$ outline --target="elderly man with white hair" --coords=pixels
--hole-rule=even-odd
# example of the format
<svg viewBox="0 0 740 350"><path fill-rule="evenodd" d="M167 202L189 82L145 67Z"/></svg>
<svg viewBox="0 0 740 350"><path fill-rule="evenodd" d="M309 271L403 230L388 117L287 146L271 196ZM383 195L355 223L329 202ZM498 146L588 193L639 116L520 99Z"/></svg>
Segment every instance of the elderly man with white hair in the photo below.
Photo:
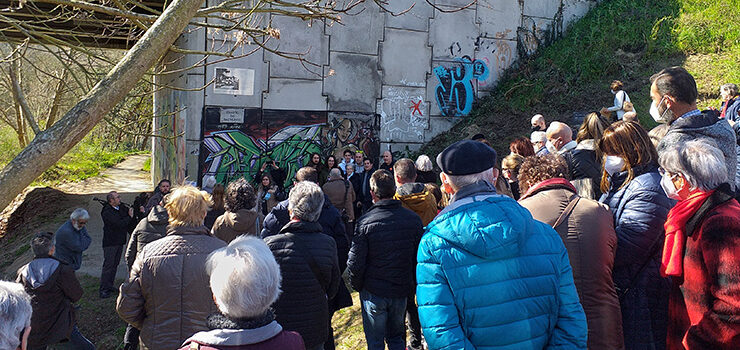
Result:
<svg viewBox="0 0 740 350"><path fill-rule="evenodd" d="M210 287L219 312L211 315L206 320L209 331L201 331L186 340L181 349L186 350L194 348L207 349L253 349L305 350L303 340L298 333L284 330L276 320L270 307L277 299L280 292L281 276L279 267L267 245L257 237L247 236L238 236L227 247L214 251L207 260L206 271L210 278Z"/></svg>
<svg viewBox="0 0 740 350"><path fill-rule="evenodd" d="M669 197L679 201L669 212L665 225L666 231L660 273L673 278L673 286L670 294L667 344L669 349L740 349L740 295L740 206L730 188L728 175L724 170L725 159L722 152L712 140L700 139L670 146L664 149L659 158L661 176L661 186Z"/></svg>
<svg viewBox="0 0 740 350"><path fill-rule="evenodd" d="M567 152L571 151L577 147L577 142L572 139L573 133L571 128L565 123L553 121L547 129L546 134L547 141L546 146L550 154L551 153L556 153L562 155Z"/></svg>
<svg viewBox="0 0 740 350"><path fill-rule="evenodd" d="M547 139L545 131L535 131L531 133L530 140L533 145L535 151L535 155L539 156L549 154L549 152L546 146Z"/></svg>
<svg viewBox="0 0 740 350"><path fill-rule="evenodd" d="M280 267L283 284L282 293L273 306L277 320L285 329L298 332L302 336L307 350L322 349L330 331L331 314L328 301L337 294L341 278L337 256L337 247L335 241L329 236L322 233L322 226L318 222L324 202L324 195L321 189L316 183L309 181L300 181L291 189L288 200L288 208L291 221L281 229L279 234L264 238Z"/></svg>
<svg viewBox="0 0 740 350"><path fill-rule="evenodd" d="M5 281L0 281L0 349L5 349L12 350L16 349L27 350L28 339L31 329L30 325L32 313L31 298L25 291L21 284Z"/></svg>
<svg viewBox="0 0 740 350"><path fill-rule="evenodd" d="M60 260L70 265L74 270L78 270L81 266L82 258L82 253L88 248L91 243L91 238L87 232L86 225L90 217L89 213L83 208L77 208L70 214L70 219L63 224L55 233L55 257Z"/></svg>
<svg viewBox="0 0 740 350"><path fill-rule="evenodd" d="M546 128L546 123L543 115L541 114L535 114L531 119L531 130L532 132L539 131L545 131L547 127Z"/></svg>
<svg viewBox="0 0 740 350"><path fill-rule="evenodd" d="M480 142L465 140L451 145L438 155L437 162L442 170L441 178L444 191L452 195L450 204L428 225L419 245L417 259L417 299L423 332L430 349L469 349L482 348L542 349L547 348L586 349L587 331L586 318L577 294L567 252L562 240L550 226L533 219L530 213L512 198L497 194L493 184L498 176L496 153L492 148Z"/></svg>

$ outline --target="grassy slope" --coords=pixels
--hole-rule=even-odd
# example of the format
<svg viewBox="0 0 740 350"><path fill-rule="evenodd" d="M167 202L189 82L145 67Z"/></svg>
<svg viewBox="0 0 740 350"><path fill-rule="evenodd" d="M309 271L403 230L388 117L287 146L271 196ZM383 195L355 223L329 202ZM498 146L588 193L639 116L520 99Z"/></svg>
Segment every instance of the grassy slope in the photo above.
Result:
<svg viewBox="0 0 740 350"><path fill-rule="evenodd" d="M71 150L53 166L45 171L32 185L39 186L51 186L59 183L79 181L91 177L97 176L101 170L112 166L123 160L125 156L135 152L128 150L112 150L100 141L93 141L89 136ZM0 128L0 169L8 163L21 151L16 135L10 127L4 126Z"/></svg>
<svg viewBox="0 0 740 350"><path fill-rule="evenodd" d="M437 137L422 149L423 153L434 155L451 143L479 132L486 133L499 153L508 154L508 144L514 137L529 135L529 118L536 113L543 113L548 121L555 120L569 121L574 112L587 112L611 105L613 97L609 91L609 83L616 78L623 81L644 127L650 128L655 125L649 115L649 76L661 69L673 65L682 65L695 75L700 93L699 107L719 106L718 86L729 81L740 84L740 8L740 0L610 0L604 1L568 29L564 37L509 71L492 94L480 100L472 112L448 132Z"/></svg>

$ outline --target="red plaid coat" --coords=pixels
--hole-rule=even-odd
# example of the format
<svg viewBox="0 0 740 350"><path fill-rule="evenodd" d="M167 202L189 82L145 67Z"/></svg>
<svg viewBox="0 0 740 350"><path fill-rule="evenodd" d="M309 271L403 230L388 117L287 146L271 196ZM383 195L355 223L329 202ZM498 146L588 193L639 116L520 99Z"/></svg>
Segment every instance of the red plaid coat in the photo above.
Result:
<svg viewBox="0 0 740 350"><path fill-rule="evenodd" d="M687 226L687 232L692 232L687 239L683 263L683 278L675 278L669 300L669 319L667 345L667 349L740 349L740 204L732 198L706 212L694 230Z"/></svg>

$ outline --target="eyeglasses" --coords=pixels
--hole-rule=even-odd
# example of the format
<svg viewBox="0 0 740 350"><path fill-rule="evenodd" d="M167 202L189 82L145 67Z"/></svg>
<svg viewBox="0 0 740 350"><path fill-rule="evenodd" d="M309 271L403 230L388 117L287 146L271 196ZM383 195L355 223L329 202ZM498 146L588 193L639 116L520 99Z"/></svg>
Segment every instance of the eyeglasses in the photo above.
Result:
<svg viewBox="0 0 740 350"><path fill-rule="evenodd" d="M87 221L78 220L77 223L79 226L83 226L86 225Z"/></svg>
<svg viewBox="0 0 740 350"><path fill-rule="evenodd" d="M658 171L661 176L665 176L667 173L672 179L679 174L675 173L672 173L661 167L660 168L659 166Z"/></svg>

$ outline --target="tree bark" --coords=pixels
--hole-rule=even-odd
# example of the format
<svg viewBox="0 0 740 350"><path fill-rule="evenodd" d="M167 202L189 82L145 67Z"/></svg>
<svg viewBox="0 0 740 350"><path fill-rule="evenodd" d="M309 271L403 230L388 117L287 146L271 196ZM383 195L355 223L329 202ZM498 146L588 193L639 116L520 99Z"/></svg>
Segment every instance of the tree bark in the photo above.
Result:
<svg viewBox="0 0 740 350"><path fill-rule="evenodd" d="M120 102L139 80L160 58L175 41L201 6L203 0L174 0L144 35L127 53L111 71L85 96L58 121L48 129L36 135L33 141L0 172L0 208L4 208L26 187L44 171L55 163L87 134L116 104Z"/></svg>
<svg viewBox="0 0 740 350"><path fill-rule="evenodd" d="M13 97L15 101L16 105L20 106L21 111L26 120L33 130L35 135L38 135L41 131L29 106L25 98L20 84L18 70L16 66L19 61L11 62L9 66L9 75L11 82L11 88Z"/></svg>
<svg viewBox="0 0 740 350"><path fill-rule="evenodd" d="M63 95L65 85L65 81L67 77L68 70L64 68L62 76L59 80L56 88L52 104L47 119L45 129L48 129L52 126L56 119L59 109L61 103L61 99Z"/></svg>

